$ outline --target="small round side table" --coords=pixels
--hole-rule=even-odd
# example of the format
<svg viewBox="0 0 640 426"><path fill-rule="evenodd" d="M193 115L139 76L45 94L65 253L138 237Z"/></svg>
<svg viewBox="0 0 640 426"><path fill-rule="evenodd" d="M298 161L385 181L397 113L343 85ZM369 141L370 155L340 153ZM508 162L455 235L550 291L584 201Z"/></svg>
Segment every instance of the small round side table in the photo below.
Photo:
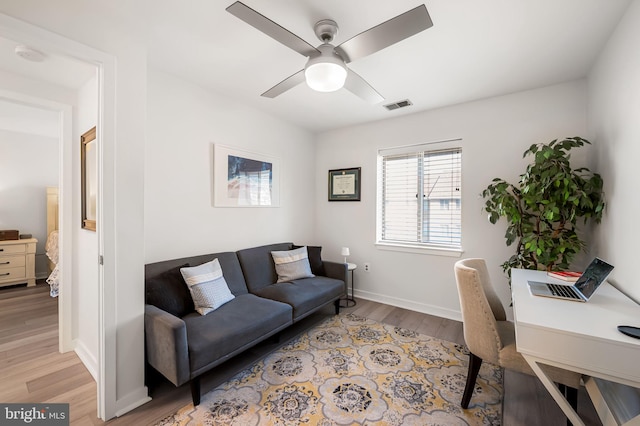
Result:
<svg viewBox="0 0 640 426"><path fill-rule="evenodd" d="M347 263L347 268L351 275L351 289L350 296L347 292L346 298L340 299L344 301L344 305L341 304L340 307L346 308L347 307L352 307L356 305L356 301L354 298L354 271L357 267L357 264L351 263Z"/></svg>

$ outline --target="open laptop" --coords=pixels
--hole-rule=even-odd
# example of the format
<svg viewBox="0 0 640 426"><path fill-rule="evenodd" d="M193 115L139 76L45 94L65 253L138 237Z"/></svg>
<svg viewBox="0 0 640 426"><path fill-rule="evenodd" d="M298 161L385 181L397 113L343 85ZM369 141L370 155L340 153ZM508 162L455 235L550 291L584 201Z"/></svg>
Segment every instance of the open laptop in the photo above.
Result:
<svg viewBox="0 0 640 426"><path fill-rule="evenodd" d="M538 296L550 297L582 302L587 302L591 297L599 286L603 283L614 267L599 258L595 258L589 265L577 281L571 285L566 285L532 281L528 281L531 293Z"/></svg>

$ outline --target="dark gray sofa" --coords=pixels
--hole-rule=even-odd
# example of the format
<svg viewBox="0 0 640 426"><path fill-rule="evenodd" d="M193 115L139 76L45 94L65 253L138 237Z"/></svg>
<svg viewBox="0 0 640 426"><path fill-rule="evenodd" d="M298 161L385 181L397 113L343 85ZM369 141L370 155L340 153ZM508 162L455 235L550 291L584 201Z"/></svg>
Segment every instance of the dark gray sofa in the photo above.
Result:
<svg viewBox="0 0 640 426"><path fill-rule="evenodd" d="M319 247L309 247L309 259L315 277L278 283L271 251L290 250L296 246L290 243L279 243L231 252L217 253L164 261L145 265L145 285L146 291L145 326L146 355L148 364L177 386L190 381L194 406L200 403L200 375L239 353L264 340L328 304L334 303L336 315L339 311L339 299L345 295L347 276L347 268L345 264L321 260ZM226 281L235 298L209 314L203 316L195 312L189 291L179 271L180 267L200 265L218 258Z"/></svg>

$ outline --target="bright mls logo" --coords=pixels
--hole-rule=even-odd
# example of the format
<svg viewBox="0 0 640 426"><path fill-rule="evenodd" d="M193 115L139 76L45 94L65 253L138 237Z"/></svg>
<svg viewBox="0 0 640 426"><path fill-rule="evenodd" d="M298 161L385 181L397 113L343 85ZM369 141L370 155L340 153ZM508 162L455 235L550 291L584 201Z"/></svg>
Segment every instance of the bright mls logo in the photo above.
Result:
<svg viewBox="0 0 640 426"><path fill-rule="evenodd" d="M58 426L69 426L69 404L62 403L54 404L0 404L0 425L4 426L21 425Z"/></svg>

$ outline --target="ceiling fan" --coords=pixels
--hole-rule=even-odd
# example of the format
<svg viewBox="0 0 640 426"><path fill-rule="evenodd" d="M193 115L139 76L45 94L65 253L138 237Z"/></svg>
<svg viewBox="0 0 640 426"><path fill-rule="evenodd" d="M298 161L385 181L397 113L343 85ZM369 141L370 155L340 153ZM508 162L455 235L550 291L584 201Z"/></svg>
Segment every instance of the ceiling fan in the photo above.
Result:
<svg viewBox="0 0 640 426"><path fill-rule="evenodd" d="M225 9L238 18L309 59L304 69L295 73L262 94L265 97L273 98L305 81L312 89L322 92L333 92L343 87L371 104L382 102L384 98L360 76L347 67L348 63L376 52L416 34L431 27L433 24L425 5L421 5L367 30L359 34L337 46L331 44L338 30L338 26L335 21L328 19L317 21L313 30L322 43L316 48L299 37L241 2L237 1Z"/></svg>

